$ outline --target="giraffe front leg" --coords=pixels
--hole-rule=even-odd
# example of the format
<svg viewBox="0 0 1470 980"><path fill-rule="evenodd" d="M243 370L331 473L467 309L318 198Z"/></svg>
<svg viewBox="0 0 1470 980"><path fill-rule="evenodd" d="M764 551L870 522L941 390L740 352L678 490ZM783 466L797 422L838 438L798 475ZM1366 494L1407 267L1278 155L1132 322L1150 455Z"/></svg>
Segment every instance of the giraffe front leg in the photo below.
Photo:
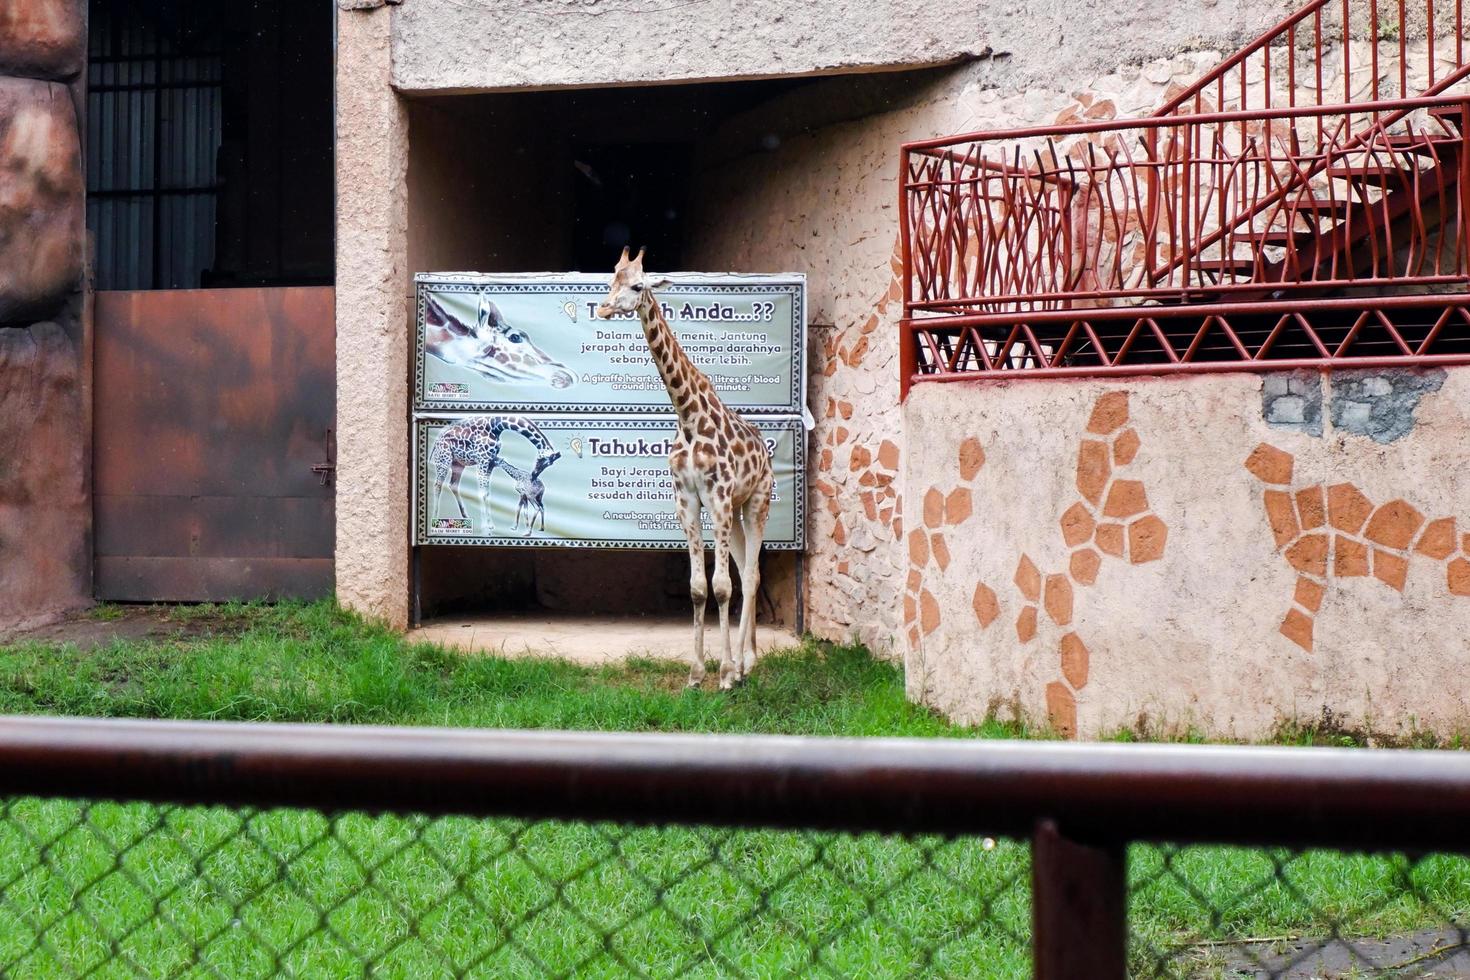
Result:
<svg viewBox="0 0 1470 980"><path fill-rule="evenodd" d="M732 582L730 568L730 548L732 533L733 511L727 505L713 514L715 546L714 567L711 584L719 615L721 648L720 689L732 690L741 678L740 666L733 656L732 651L729 620L729 603L732 592Z"/></svg>
<svg viewBox="0 0 1470 980"><path fill-rule="evenodd" d="M700 520L700 505L697 493L681 487L676 494L676 510L688 543L691 569L690 576L690 591L693 617L694 639L688 687L697 687L702 681L706 672L703 648L703 627L708 594L704 568L704 546Z"/></svg>
<svg viewBox="0 0 1470 980"><path fill-rule="evenodd" d="M495 528L491 504L491 478L495 463L477 465L477 483L481 498L482 512L485 518L487 528L492 530Z"/></svg>

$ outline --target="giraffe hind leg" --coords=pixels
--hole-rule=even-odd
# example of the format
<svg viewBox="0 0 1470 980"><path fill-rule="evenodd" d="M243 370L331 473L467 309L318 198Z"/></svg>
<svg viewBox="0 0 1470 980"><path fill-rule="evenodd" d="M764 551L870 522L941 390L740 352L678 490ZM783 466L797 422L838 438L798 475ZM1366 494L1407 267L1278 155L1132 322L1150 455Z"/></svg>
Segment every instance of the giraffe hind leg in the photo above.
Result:
<svg viewBox="0 0 1470 980"><path fill-rule="evenodd" d="M492 461L488 464L482 463L477 466L477 483L481 498L481 508L488 529L495 529L491 504L491 478L495 465Z"/></svg>
<svg viewBox="0 0 1470 980"><path fill-rule="evenodd" d="M763 493L759 489L742 507L740 517L741 530L737 540L735 556L741 566L742 606L739 629L740 643L739 657L742 675L747 674L754 667L756 660L756 604L760 583L760 557L769 510L769 484Z"/></svg>

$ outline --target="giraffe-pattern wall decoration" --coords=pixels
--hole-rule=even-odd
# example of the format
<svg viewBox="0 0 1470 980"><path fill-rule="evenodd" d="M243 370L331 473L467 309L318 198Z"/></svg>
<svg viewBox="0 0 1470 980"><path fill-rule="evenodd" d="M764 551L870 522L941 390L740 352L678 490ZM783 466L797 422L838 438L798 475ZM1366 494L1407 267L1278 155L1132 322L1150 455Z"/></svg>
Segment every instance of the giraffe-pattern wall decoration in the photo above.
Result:
<svg viewBox="0 0 1470 980"><path fill-rule="evenodd" d="M1424 513L1402 498L1376 506L1355 484L1296 481L1293 454L1263 442L1246 459L1244 467L1264 485L1263 504L1277 550L1298 574L1291 606L1280 625L1280 633L1309 653L1313 651L1315 619L1333 579L1371 576L1402 594L1412 559L1426 559L1443 564L1447 587L1453 596L1470 596L1470 534L1460 534L1454 516L1429 520Z"/></svg>
<svg viewBox="0 0 1470 980"><path fill-rule="evenodd" d="M1059 516L1059 533L1070 554L1066 571L1045 574L1027 553L1020 553L1013 579L1021 604L1014 623L1017 639L1022 646L1036 640L1042 613L1063 632L1058 643L1058 676L1045 687L1046 716L1053 728L1071 738L1076 735L1077 696L1089 682L1090 651L1073 624L1078 591L1094 585L1106 561L1139 565L1163 558L1168 540L1168 525L1151 510L1144 483L1124 476L1137 457L1142 442L1135 427L1129 427L1128 393L1111 391L1097 398L1078 449L1075 481L1079 496ZM911 649L941 625L940 604L924 585L925 574L931 567L944 574L952 558L943 528L964 523L973 512L971 482L985 462L984 450L972 436L960 444L958 465L961 483L946 493L933 486L924 494L923 527L912 530L909 537L910 570L904 604ZM990 586L979 580L972 594L972 611L979 628L988 629L1001 615L1001 600Z"/></svg>

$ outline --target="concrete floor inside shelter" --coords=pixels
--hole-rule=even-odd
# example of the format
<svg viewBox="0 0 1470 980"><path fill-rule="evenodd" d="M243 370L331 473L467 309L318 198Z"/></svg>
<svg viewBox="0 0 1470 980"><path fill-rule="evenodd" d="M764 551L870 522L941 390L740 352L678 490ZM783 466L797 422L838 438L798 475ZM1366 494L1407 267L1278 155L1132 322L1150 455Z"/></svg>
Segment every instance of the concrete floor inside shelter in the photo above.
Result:
<svg viewBox="0 0 1470 980"><path fill-rule="evenodd" d="M408 640L434 643L470 652L512 656L537 656L558 657L589 666L617 662L636 656L681 660L687 657L693 642L692 627L688 616L575 616L551 613L535 614L519 613L437 618L409 631ZM799 645L798 636L787 628L758 624L756 638L758 655ZM717 615L712 611L705 620L705 659L718 659L719 628ZM732 611L732 646L738 616Z"/></svg>

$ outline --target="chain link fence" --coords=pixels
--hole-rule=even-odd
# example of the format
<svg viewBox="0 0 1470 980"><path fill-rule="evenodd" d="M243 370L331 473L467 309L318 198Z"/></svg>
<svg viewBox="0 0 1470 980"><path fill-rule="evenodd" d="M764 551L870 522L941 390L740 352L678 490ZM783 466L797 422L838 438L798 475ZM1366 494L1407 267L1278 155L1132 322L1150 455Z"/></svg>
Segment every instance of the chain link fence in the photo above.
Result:
<svg viewBox="0 0 1470 980"><path fill-rule="evenodd" d="M575 735L0 719L0 977L732 977L1181 978L1470 977L1470 861L1461 856L1470 824L1470 758L1456 753L1337 753L904 741ZM1234 840L1251 846L1142 843L1166 840Z"/></svg>
<svg viewBox="0 0 1470 980"><path fill-rule="evenodd" d="M914 837L557 822L165 806L21 798L5 802L0 816L0 976L272 977L276 976L513 977L1029 976L1028 854L1025 845L977 838Z"/></svg>

